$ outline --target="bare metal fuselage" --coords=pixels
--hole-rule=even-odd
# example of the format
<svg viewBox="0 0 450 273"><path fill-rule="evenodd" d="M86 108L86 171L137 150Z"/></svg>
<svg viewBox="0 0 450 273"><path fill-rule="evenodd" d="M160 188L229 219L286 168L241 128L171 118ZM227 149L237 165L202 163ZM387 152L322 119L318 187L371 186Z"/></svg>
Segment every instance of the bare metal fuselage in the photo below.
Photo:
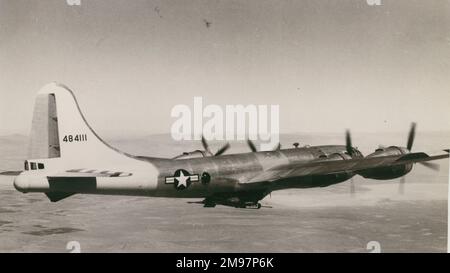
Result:
<svg viewBox="0 0 450 273"><path fill-rule="evenodd" d="M214 157L203 157L199 158L175 160L144 157L138 157L139 159L147 161L152 164L158 169L160 174L158 178L157 190L151 195L165 197L205 197L223 194L238 194L251 191L269 194L271 191L289 188L299 188L322 187L342 182L352 177L353 174L344 173L339 175L329 175L302 177L272 181L267 181L267 183L242 183L239 181L247 181L256 176L268 170L272 167L290 163L304 163L315 160L322 159L326 160L328 155L337 154L345 155L346 147L337 145L329 146L317 146L273 151L226 155ZM181 190L175 190L173 185L165 183L166 177L174 176L174 170L182 169L192 174L196 174L202 177L206 173L210 178L210 182L200 181L198 183L192 183L187 189Z"/></svg>
<svg viewBox="0 0 450 273"><path fill-rule="evenodd" d="M130 155L113 148L101 139L91 128L82 114L73 92L62 84L52 83L43 87L39 92L36 100L32 126L30 158L25 161L24 170L14 180L14 187L21 192L44 192L53 203L75 194L102 194L192 198L206 198L203 202L208 207L220 204L242 207L255 206L260 207L259 201L272 191L290 188L302 188L323 187L345 181L357 174L370 179L393 179L404 176L411 171L413 164L417 162L433 168L427 161L448 158L449 149L431 155L421 152L411 153L415 132L415 126L413 122L408 138L406 147L392 146L381 148L365 157L351 145L350 132L346 134L346 145L332 145L307 147L270 151L257 152L253 144L249 145L251 153L220 155L228 148L220 148L214 157L202 140L205 151L198 153L186 153L173 159L167 159ZM187 158L185 154L189 157L196 154L201 157Z"/></svg>
<svg viewBox="0 0 450 273"><path fill-rule="evenodd" d="M131 177L79 177L49 178L43 173L37 176L33 174L40 171L28 171L17 177L14 184L17 190L24 192L39 192L65 194L73 193L167 197L196 198L244 196L245 199L261 199L272 191L290 188L300 188L323 187L342 182L352 177L353 173L342 173L330 175L306 176L255 183L249 182L252 178L270 171L271 167L292 163L305 163L317 160L336 160L336 156L341 159L346 156L346 147L339 145L328 146L316 146L273 151L257 152L176 160L159 158L130 156L130 160L140 163L142 172L134 172ZM178 188L173 184L166 183L166 178L174 176L177 170L183 170L192 175L198 175L200 180L183 189ZM153 169L150 176L145 175L147 169ZM209 178L206 182L204 178L206 174ZM50 159L45 164L50 164ZM124 166L116 166L119 169Z"/></svg>

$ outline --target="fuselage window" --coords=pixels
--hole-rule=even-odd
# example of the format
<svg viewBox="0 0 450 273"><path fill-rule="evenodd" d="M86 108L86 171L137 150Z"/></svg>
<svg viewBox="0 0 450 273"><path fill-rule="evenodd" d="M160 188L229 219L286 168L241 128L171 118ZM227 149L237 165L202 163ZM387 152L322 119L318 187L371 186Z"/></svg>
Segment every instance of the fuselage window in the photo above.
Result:
<svg viewBox="0 0 450 273"><path fill-rule="evenodd" d="M25 161L24 164L24 168L27 172L29 170L28 161Z"/></svg>
<svg viewBox="0 0 450 273"><path fill-rule="evenodd" d="M38 163L38 169L44 169L44 164L42 163Z"/></svg>
<svg viewBox="0 0 450 273"><path fill-rule="evenodd" d="M35 162L31 162L30 164L31 170L36 170L37 168L36 163Z"/></svg>

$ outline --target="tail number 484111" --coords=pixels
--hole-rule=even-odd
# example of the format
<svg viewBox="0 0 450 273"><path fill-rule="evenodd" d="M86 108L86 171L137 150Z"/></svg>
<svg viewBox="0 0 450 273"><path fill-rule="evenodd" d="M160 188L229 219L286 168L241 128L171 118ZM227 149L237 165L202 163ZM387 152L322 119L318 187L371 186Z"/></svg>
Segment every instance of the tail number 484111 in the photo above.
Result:
<svg viewBox="0 0 450 273"><path fill-rule="evenodd" d="M75 135L66 135L63 137L63 141L66 142L78 142L87 141L87 135L85 134L77 134Z"/></svg>

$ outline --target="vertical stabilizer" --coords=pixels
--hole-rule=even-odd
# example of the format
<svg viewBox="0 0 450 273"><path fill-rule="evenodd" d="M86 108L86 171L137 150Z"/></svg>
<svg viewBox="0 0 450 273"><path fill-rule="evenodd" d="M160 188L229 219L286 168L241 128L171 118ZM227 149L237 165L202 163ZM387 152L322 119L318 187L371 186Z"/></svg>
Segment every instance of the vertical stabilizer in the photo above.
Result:
<svg viewBox="0 0 450 273"><path fill-rule="evenodd" d="M54 94L39 94L36 99L34 109L30 138L29 153L29 158L53 158L60 157L60 150L58 130L58 122L56 108L56 103Z"/></svg>
<svg viewBox="0 0 450 273"><path fill-rule="evenodd" d="M50 83L40 90L36 99L33 118L30 145L30 158L56 158L60 157L65 162L117 162L129 156L112 147L102 140L92 129L89 125L81 112L73 92L68 88L63 85L55 83Z"/></svg>

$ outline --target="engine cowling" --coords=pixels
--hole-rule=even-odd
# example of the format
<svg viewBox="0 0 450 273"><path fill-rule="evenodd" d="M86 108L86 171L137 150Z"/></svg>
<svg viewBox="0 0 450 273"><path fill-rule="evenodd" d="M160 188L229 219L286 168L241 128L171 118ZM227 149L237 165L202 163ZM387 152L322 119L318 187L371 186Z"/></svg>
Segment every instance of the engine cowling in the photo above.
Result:
<svg viewBox="0 0 450 273"><path fill-rule="evenodd" d="M345 181L351 178L355 175L353 172L349 172L345 171L344 172L322 175L317 175L310 178L313 185L322 187L327 186ZM335 161L340 160L349 160L353 158L351 156L347 154L342 152L343 153L334 153L321 157L325 160Z"/></svg>
<svg viewBox="0 0 450 273"><path fill-rule="evenodd" d="M398 178L410 172L412 169L413 164L405 164L403 165L398 165L387 167L376 168L360 171L357 173L366 178L381 180L386 180ZM409 153L408 149L404 147L390 146L391 147L377 149L375 152L367 156L367 158L373 157L390 156L401 155Z"/></svg>
<svg viewBox="0 0 450 273"><path fill-rule="evenodd" d="M329 160L346 160L351 159L353 158L349 155L344 153L334 153L327 156L328 161Z"/></svg>

